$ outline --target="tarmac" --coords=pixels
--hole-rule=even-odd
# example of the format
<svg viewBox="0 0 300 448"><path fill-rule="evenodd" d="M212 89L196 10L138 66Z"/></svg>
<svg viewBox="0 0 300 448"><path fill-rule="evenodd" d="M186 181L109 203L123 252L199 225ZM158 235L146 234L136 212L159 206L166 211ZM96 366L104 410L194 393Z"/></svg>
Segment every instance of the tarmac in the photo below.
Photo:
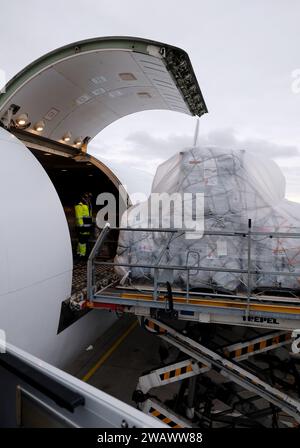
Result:
<svg viewBox="0 0 300 448"><path fill-rule="evenodd" d="M159 353L159 349L161 342L159 338L140 327L137 318L127 315L123 315L96 341L94 345L86 349L67 370L68 372L92 385L97 388L131 405L136 406L132 399L132 395L136 388L140 376L156 368L163 366ZM161 400L172 398L172 395L177 392L179 385L176 384L165 387L160 387L159 390L154 389L150 392L157 395L158 393Z"/></svg>

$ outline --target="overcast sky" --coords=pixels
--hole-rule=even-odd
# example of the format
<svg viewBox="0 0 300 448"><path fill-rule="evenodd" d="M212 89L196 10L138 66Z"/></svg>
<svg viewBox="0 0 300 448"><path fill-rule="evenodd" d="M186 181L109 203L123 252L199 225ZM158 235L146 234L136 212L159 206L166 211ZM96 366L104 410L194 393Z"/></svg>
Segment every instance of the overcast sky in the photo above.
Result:
<svg viewBox="0 0 300 448"><path fill-rule="evenodd" d="M10 2L1 1L0 22L0 68L6 72L9 79L26 65L45 53L68 43L98 36L122 35L143 37L160 41L180 47L188 52L210 113L200 120L200 142L207 142L227 147L234 147L267 154L276 160L287 177L287 192L290 199L300 201L300 94L292 91L293 72L300 68L300 46L299 42L300 4L299 0L250 0L188 0L179 3L173 0L152 0L148 2L139 0L53 0L49 2L14 0ZM158 164L193 141L195 118L172 112L162 111L141 112L122 119L106 128L90 145L90 151L114 169L130 191L148 191L153 175Z"/></svg>

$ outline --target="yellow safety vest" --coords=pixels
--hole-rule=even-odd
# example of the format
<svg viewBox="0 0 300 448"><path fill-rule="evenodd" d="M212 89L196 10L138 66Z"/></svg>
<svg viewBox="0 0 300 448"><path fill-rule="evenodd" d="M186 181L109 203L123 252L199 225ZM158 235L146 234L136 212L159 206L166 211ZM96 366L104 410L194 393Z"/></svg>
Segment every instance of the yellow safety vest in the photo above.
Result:
<svg viewBox="0 0 300 448"><path fill-rule="evenodd" d="M76 225L82 227L87 227L87 228L91 227L91 224L85 224L83 218L87 217L91 217L90 212L88 205L84 204L81 202L75 206L75 213L76 221Z"/></svg>

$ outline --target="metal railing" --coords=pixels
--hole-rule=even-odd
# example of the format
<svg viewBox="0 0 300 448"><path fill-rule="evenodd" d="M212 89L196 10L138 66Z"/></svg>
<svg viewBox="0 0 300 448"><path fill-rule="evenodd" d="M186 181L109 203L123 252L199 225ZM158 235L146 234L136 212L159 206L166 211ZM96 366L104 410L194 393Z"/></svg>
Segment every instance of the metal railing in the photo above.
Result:
<svg viewBox="0 0 300 448"><path fill-rule="evenodd" d="M282 238L291 238L300 239L300 233L278 232L264 232L251 230L251 220L249 220L247 231L239 230L230 232L220 231L205 231L202 237L209 236L237 237L247 239L247 244L246 248L247 254L247 267L238 269L223 267L200 266L200 254L194 249L187 251L186 261L185 265L180 265L162 264L161 262L171 242L174 235L179 236L184 235L185 230L181 229L163 228L111 228L109 224L106 224L99 236L88 260L88 269L87 273L88 283L87 290L89 299L92 301L95 293L95 265L101 265L109 267L122 267L132 269L137 268L153 270L153 284L152 297L153 301L157 301L159 296L159 287L162 283L159 276L160 271L184 271L187 273L186 278L185 299L189 302L191 294L190 278L193 272L205 271L210 272L220 272L236 274L244 274L247 280L245 283L246 290L244 295L234 295L235 298L247 298L248 305L246 315L248 314L251 300L256 298L253 293L252 275L268 275L281 276L300 277L300 271L271 271L258 269L253 267L252 253L253 237ZM133 232L145 232L149 233L162 232L170 235L166 240L155 262L150 264L124 262L120 263L95 260L107 236L111 230L115 230ZM190 254L196 255L198 265L188 265ZM213 293L208 295L215 297L221 296L224 297L224 294ZM229 297L233 295L228 292Z"/></svg>

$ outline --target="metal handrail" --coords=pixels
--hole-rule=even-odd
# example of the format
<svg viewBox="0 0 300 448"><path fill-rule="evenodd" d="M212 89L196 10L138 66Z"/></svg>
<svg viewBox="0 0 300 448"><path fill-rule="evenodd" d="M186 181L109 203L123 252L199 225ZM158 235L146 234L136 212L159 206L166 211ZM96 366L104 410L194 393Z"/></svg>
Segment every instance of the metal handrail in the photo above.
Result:
<svg viewBox="0 0 300 448"><path fill-rule="evenodd" d="M139 268L161 269L168 270L182 270L186 271L190 270L195 271L204 271L221 272L238 273L242 273L246 274L249 272L248 269L240 269L205 267L194 266L180 265L167 265L147 264L121 263L99 261L94 264L107 266L111 266ZM276 275L282 275L294 277L300 276L300 272L293 272L271 271L264 271L258 269L254 270L249 270L251 275L261 274Z"/></svg>
<svg viewBox="0 0 300 448"><path fill-rule="evenodd" d="M97 239L95 244L88 258L87 267L87 299L91 299L94 293L95 279L94 261L102 244L103 243L111 228L109 223L106 223L100 234Z"/></svg>
<svg viewBox="0 0 300 448"><path fill-rule="evenodd" d="M260 274L296 277L300 276L300 272L265 271L258 269L252 269L251 254L251 244L253 236L267 236L271 238L300 238L300 233L268 232L264 232L252 231L251 226L251 220L248 221L248 231L223 232L224 231L203 231L203 237L208 235L219 236L226 236L233 237L237 236L247 238L247 242L248 264L247 269L235 269L227 268L181 265L172 265L160 264L162 256L165 252L174 234L179 233L183 233L184 229L154 228L148 228L112 227L107 223L101 232L92 250L88 260L87 269L87 288L88 298L90 299L94 296L95 274L95 265L109 266L114 267L145 268L154 269L154 280L153 301L157 300L158 294L158 288L159 284L158 277L159 270L173 270L186 271L189 277L191 271L225 272L239 274L247 274L247 300L248 304L247 313L249 312L250 302L252 298L251 276ZM157 232L170 233L170 236L162 249L156 262L151 264L135 263L118 263L106 261L96 261L95 259L108 234L112 230L138 232L147 232L152 233ZM189 298L189 286L187 293L187 301Z"/></svg>
<svg viewBox="0 0 300 448"><path fill-rule="evenodd" d="M193 229L173 228L164 228L138 227L134 228L130 227L110 227L110 230L125 231L133 231L150 232L148 233L155 232L159 232L166 233L170 232L174 233L191 232L194 230ZM251 230L251 236L267 236L271 238L293 238L297 239L300 238L300 232L275 232L255 231ZM247 237L249 231L240 229L242 230L231 231L233 232L218 231L214 231L208 230L203 232L203 236L209 235L210 236L240 236Z"/></svg>

